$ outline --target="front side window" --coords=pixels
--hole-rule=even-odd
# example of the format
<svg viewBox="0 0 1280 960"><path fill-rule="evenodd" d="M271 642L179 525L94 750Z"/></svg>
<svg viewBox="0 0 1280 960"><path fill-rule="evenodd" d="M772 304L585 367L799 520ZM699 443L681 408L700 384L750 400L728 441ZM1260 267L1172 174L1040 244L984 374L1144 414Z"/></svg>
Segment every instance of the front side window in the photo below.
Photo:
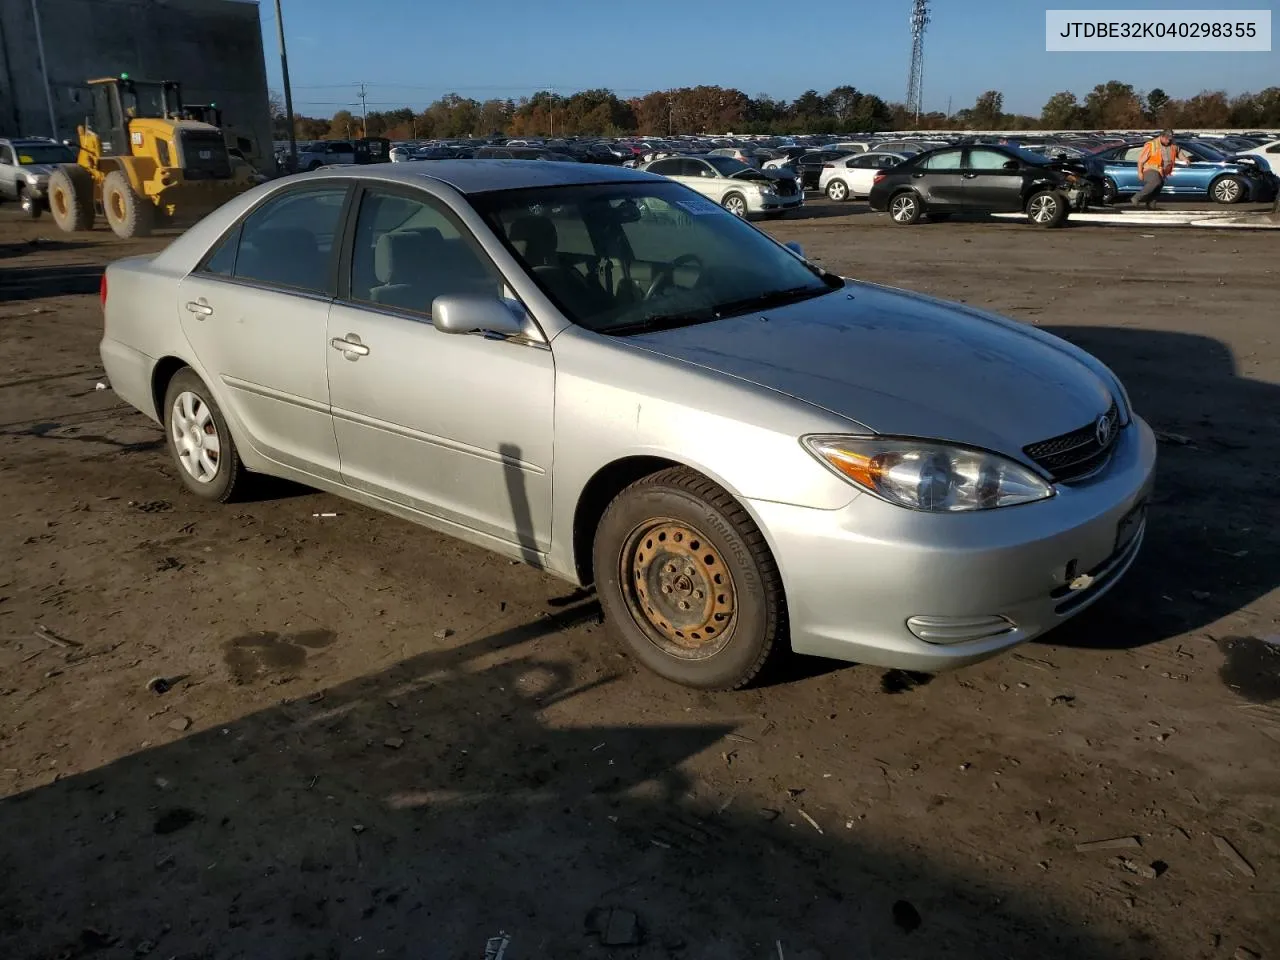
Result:
<svg viewBox="0 0 1280 960"><path fill-rule="evenodd" d="M290 192L270 200L249 215L242 225L234 272L235 278L284 287L300 291L321 294L329 291L332 256L347 188L341 185Z"/></svg>
<svg viewBox="0 0 1280 960"><path fill-rule="evenodd" d="M646 168L649 172L656 174L667 176L678 175L681 161L676 159L657 160Z"/></svg>
<svg viewBox="0 0 1280 960"><path fill-rule="evenodd" d="M1007 163L1011 162L1011 158L1002 152L988 149L970 149L968 169L987 172L1002 171Z"/></svg>
<svg viewBox="0 0 1280 960"><path fill-rule="evenodd" d="M574 323L601 333L624 334L659 327L711 321L757 309L768 309L826 294L843 281L827 279L759 231L693 191L673 182L581 185L488 193L470 198L479 212L533 279Z"/></svg>
<svg viewBox="0 0 1280 960"><path fill-rule="evenodd" d="M499 274L442 207L428 198L370 191L364 195L358 215L351 258L350 299L429 316L436 297L446 295L473 294L500 297L504 286Z"/></svg>
<svg viewBox="0 0 1280 960"><path fill-rule="evenodd" d="M925 158L920 165L922 168L932 171L947 171L961 169L961 150L952 150L937 153Z"/></svg>

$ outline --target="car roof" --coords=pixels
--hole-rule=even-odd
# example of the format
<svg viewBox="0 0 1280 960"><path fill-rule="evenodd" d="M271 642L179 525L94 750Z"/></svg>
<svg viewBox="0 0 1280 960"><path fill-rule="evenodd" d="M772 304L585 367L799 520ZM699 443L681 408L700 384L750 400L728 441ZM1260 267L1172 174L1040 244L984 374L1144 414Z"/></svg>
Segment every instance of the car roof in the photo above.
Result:
<svg viewBox="0 0 1280 960"><path fill-rule="evenodd" d="M48 138L40 137L21 137L17 138L0 138L0 143L5 143L14 146L47 146L51 145L62 146L63 144L59 141Z"/></svg>
<svg viewBox="0 0 1280 960"><path fill-rule="evenodd" d="M664 179L655 175L625 168L583 163L535 160L469 159L437 160L428 166L389 164L327 166L325 171L351 177L416 184L425 181L441 182L466 195L528 188L626 182L649 182Z"/></svg>

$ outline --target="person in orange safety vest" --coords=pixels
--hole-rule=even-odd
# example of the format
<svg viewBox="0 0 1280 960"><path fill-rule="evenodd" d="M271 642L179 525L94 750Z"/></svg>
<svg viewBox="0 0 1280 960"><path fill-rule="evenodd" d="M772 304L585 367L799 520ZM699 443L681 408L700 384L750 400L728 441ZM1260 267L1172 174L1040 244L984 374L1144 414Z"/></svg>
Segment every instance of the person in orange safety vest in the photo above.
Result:
<svg viewBox="0 0 1280 960"><path fill-rule="evenodd" d="M1172 142L1173 134L1172 130L1166 129L1158 137L1146 143L1142 149L1137 164L1139 177L1142 183L1140 190L1131 201L1134 206L1143 205L1151 209L1157 196L1162 190L1166 180L1173 172L1175 164L1184 164L1188 162L1177 145Z"/></svg>

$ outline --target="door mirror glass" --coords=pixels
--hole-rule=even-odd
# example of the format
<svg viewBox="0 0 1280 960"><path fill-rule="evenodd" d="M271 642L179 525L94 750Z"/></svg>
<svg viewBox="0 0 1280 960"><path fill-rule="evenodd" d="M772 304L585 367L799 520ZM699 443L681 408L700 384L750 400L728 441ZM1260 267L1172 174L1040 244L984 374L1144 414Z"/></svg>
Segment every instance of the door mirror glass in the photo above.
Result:
<svg viewBox="0 0 1280 960"><path fill-rule="evenodd" d="M1003 164L1003 169L1015 171L1020 168L1019 162L1015 160L1009 160Z"/></svg>
<svg viewBox="0 0 1280 960"><path fill-rule="evenodd" d="M450 294L437 297L431 305L432 323L441 333L458 334L486 333L501 337L513 337L522 335L525 331L523 308L513 301L476 294Z"/></svg>
<svg viewBox="0 0 1280 960"><path fill-rule="evenodd" d="M797 242L792 241L785 243L785 247L791 251L797 256L803 259L804 255L803 247Z"/></svg>

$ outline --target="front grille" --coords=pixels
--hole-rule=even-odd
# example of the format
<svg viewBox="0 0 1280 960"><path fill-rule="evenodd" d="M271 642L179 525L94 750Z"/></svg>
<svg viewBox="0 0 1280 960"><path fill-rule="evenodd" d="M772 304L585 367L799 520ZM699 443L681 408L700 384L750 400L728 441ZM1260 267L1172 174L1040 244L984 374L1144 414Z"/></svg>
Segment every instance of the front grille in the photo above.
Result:
<svg viewBox="0 0 1280 960"><path fill-rule="evenodd" d="M776 188L779 195L785 197L794 196L796 191L795 181L788 179L776 180Z"/></svg>
<svg viewBox="0 0 1280 960"><path fill-rule="evenodd" d="M222 135L219 131L200 130L181 130L180 137L183 175L188 179L229 179L232 174L229 152Z"/></svg>
<svg viewBox="0 0 1280 960"><path fill-rule="evenodd" d="M1114 400L1106 415L1112 427L1108 441L1105 445L1099 443L1097 421L1066 434L1027 446L1023 450L1030 458L1049 473L1055 482L1068 483L1082 479L1094 473L1106 464L1110 457L1120 432L1118 407Z"/></svg>

